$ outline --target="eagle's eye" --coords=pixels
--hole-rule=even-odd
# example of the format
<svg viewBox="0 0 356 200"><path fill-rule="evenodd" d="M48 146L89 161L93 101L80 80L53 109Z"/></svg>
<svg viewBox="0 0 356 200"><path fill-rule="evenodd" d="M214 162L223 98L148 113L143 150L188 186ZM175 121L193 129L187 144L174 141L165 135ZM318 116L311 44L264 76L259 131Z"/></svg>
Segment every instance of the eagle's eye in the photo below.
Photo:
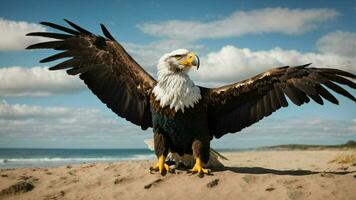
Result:
<svg viewBox="0 0 356 200"><path fill-rule="evenodd" d="M180 60L182 57L182 55L175 55L174 58L177 58L175 59Z"/></svg>

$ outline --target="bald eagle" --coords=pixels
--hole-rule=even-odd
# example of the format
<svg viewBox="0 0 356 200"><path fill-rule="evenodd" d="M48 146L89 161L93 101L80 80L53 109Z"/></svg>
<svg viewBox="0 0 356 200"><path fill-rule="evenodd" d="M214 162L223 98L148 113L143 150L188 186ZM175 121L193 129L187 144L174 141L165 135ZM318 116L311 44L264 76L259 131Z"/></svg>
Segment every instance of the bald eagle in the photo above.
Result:
<svg viewBox="0 0 356 200"><path fill-rule="evenodd" d="M69 28L48 22L41 22L41 24L63 32L64 33L48 32L34 32L26 35L31 36L39 36L57 39L52 41L30 45L27 49L49 49L60 50L61 52L39 61L43 63L65 58L70 58L48 69L59 70L67 69L68 75L78 75L95 95L115 113L143 129L153 128L155 152L158 158L158 163L151 168L163 174L169 171L169 167L165 162L168 152L194 155L195 163L191 171L202 175L210 172L203 164L208 162L209 158L210 142L213 138L219 138L228 133L235 133L257 122L283 107L289 106L286 96L295 104L299 106L312 100L319 104L323 105L323 98L337 105L338 101L324 86L356 102L355 97L337 84L345 85L355 89L356 84L352 81L356 76L351 73L337 69L325 68L313 68L307 64L293 67L287 66L275 68L242 81L216 88L209 88L198 86L190 79L188 72L193 68L199 69L199 59L196 54L185 49L179 49L163 55L158 61L157 70L157 81L143 69L125 50L113 37L102 23L101 26L104 36L96 35L69 21L64 20L73 28Z"/></svg>

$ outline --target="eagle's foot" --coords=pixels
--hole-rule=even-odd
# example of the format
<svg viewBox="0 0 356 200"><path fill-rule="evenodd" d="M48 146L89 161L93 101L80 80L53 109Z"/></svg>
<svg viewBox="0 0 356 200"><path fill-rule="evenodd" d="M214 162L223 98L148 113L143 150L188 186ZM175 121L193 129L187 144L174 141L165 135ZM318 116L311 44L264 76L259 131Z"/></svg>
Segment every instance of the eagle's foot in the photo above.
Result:
<svg viewBox="0 0 356 200"><path fill-rule="evenodd" d="M203 168L201 162L200 158L196 158L196 161L194 167L189 171L193 174L198 173L199 178L200 177L203 177L205 173L207 175L212 175L211 172L211 170L209 169Z"/></svg>
<svg viewBox="0 0 356 200"><path fill-rule="evenodd" d="M169 165L165 163L165 158L166 160L165 156L161 155L159 158L159 159L158 163L154 166L150 167L150 172L154 171L158 171L162 176L166 175L167 172L171 172L172 171L169 166Z"/></svg>

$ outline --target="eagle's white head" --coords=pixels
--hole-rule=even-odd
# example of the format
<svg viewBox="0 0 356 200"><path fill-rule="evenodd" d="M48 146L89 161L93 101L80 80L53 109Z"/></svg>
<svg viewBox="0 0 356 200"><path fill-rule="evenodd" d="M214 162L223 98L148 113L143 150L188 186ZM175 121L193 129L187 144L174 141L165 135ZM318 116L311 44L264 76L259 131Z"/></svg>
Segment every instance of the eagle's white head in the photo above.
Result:
<svg viewBox="0 0 356 200"><path fill-rule="evenodd" d="M157 67L158 82L156 86L154 87L153 92L155 94L156 100L160 101L160 105L163 109L163 107L168 106L176 111L181 110L183 113L185 108L193 107L201 98L200 89L193 82L189 77L187 73L190 69L194 67L198 69L200 64L198 56L196 54L185 49L179 49L163 55L159 60Z"/></svg>
<svg viewBox="0 0 356 200"><path fill-rule="evenodd" d="M158 69L158 73L161 71L169 71L173 73L186 73L193 67L199 68L199 64L200 64L198 56L193 52L191 52L186 49L179 49L163 55L159 60L157 68Z"/></svg>

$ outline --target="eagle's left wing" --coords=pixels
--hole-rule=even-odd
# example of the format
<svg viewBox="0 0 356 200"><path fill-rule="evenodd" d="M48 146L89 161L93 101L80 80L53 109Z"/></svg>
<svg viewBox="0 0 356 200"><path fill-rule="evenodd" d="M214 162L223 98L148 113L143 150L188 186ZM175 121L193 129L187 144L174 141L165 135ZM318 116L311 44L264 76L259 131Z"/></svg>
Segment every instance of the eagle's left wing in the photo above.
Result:
<svg viewBox="0 0 356 200"><path fill-rule="evenodd" d="M289 66L276 68L260 74L246 80L232 84L217 88L201 88L203 92L204 98L208 105L209 129L211 136L218 138L225 134L237 132L244 128L253 124L277 110L288 105L285 95L295 104L299 106L310 101L309 97L319 104L323 104L322 97L335 104L338 104L338 100L321 85L323 85L340 94L356 102L355 97L335 83L343 84L355 89L356 84L347 78L356 79L355 75L338 69L322 68L308 68L309 64L300 66L290 67Z"/></svg>

